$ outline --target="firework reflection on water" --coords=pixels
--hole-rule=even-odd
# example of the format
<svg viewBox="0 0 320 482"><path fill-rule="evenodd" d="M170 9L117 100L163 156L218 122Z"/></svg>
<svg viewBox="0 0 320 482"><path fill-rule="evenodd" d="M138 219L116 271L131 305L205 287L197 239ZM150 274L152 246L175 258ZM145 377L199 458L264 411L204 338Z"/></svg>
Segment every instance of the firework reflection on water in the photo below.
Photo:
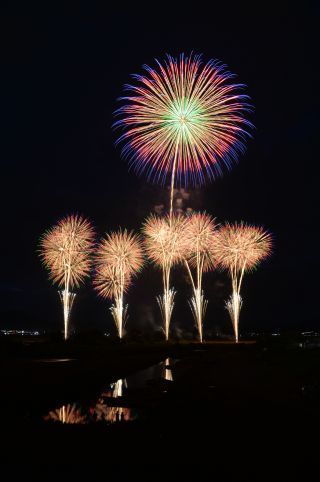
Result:
<svg viewBox="0 0 320 482"><path fill-rule="evenodd" d="M59 422L63 424L83 424L87 423L86 415L83 415L80 408L75 404L71 404L63 405L56 409L51 411L44 417L43 417L45 421L50 421Z"/></svg>
<svg viewBox="0 0 320 482"><path fill-rule="evenodd" d="M140 370L124 379L120 379L108 385L95 401L91 405L85 402L79 403L65 404L51 411L43 417L43 420L64 424L88 424L98 422L107 423L126 422L134 420L138 417L138 411L126 405L130 402L131 397L130 390L138 394L140 388L144 392L150 381L160 382L159 388L164 389L160 381L173 382L173 377L172 368L175 362L172 358L166 358L165 360L146 369Z"/></svg>
<svg viewBox="0 0 320 482"><path fill-rule="evenodd" d="M170 358L166 358L164 366L164 376L163 376L165 380L169 381L173 381L173 376L171 367L170 362Z"/></svg>

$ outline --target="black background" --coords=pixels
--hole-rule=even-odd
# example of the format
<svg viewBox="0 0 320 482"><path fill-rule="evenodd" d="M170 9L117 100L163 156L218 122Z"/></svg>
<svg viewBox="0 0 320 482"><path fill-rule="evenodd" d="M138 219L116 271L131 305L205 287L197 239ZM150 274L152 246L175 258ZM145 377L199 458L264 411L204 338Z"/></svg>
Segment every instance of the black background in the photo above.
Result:
<svg viewBox="0 0 320 482"><path fill-rule="evenodd" d="M2 45L1 105L2 225L0 322L2 328L33 327L55 330L61 328L62 318L56 291L50 284L35 252L42 232L67 213L78 212L92 219L99 233L122 226L137 229L153 207L167 198L167 191L150 185L129 171L114 145L115 135L111 129L113 114L124 83L129 82L131 73L140 73L142 64L152 64L155 57L162 58L166 52L177 55L181 52L202 52L205 59L214 58L221 60L245 83L255 109L251 119L256 127L246 153L232 171L200 193L192 193L196 207L207 210L220 220L242 220L263 225L274 234L274 256L245 280L243 294L245 302L241 324L245 328L283 328L316 326L319 317L318 298L319 243L318 232L318 151L315 137L319 126L317 29L320 9L311 3L283 3L274 9L266 2L251 6L215 3L191 5L171 2L140 6L136 3L93 12L82 10L61 12L14 9L4 11L1 19ZM147 328L160 322L153 296L161 289L160 275L148 267L132 288L128 297L131 308L130 324ZM79 328L113 329L111 316L107 312L108 303L97 299L89 281L81 290L75 307L74 318ZM229 332L229 322L222 303L230 288L225 275L211 274L206 279L207 294L210 298L207 327L219 326L223 332ZM191 329L193 323L182 294L177 300L176 325ZM176 271L175 286L183 285L183 272Z"/></svg>

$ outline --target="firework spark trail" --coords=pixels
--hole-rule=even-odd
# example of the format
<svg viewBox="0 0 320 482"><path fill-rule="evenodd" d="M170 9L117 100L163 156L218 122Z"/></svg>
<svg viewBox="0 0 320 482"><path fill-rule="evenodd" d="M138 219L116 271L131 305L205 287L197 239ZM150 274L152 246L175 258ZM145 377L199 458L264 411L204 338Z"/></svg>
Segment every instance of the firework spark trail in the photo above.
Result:
<svg viewBox="0 0 320 482"><path fill-rule="evenodd" d="M123 231L119 230L118 232L113 232L101 240L96 252L96 273L94 281L95 288L102 297L113 299L114 303L110 309L116 325L119 337L122 338L124 333L124 328L127 316L127 305L124 305L124 294L128 289L133 277L143 267L143 253L140 238L132 232Z"/></svg>
<svg viewBox="0 0 320 482"><path fill-rule="evenodd" d="M160 218L152 214L143 225L143 232L145 237L144 242L145 249L148 257L155 265L161 268L163 281L163 294L157 297L157 301L159 305L164 325L165 340L169 339L170 326L176 291L170 287L170 281L171 269L181 259L180 246L180 240L186 225L186 220L183 216L175 215L171 215Z"/></svg>
<svg viewBox="0 0 320 482"><path fill-rule="evenodd" d="M238 342L239 332L238 334L239 318L242 305L242 299L240 295L237 291L234 290L227 301L226 301L225 305L229 313L232 323L235 335L236 342Z"/></svg>
<svg viewBox="0 0 320 482"><path fill-rule="evenodd" d="M67 283L66 285L66 289L62 290L59 291L59 294L61 302L63 307L64 323L64 338L67 339L68 337L68 329L71 311L75 298L76 294L69 291L69 288Z"/></svg>
<svg viewBox="0 0 320 482"><path fill-rule="evenodd" d="M236 343L239 337L239 318L242 305L242 300L240 293L244 272L252 270L263 260L271 254L272 244L271 235L265 231L261 227L251 226L242 222L232 225L227 223L219 229L216 238L212 251L212 256L221 267L229 271L232 284L232 293L226 305L230 315L234 330Z"/></svg>
<svg viewBox="0 0 320 482"><path fill-rule="evenodd" d="M164 290L163 294L156 297L161 313L162 318L164 322L164 330L166 341L168 341L169 337L170 325L172 314L174 306L174 300L176 293L175 289L170 289L168 285L164 284Z"/></svg>
<svg viewBox="0 0 320 482"><path fill-rule="evenodd" d="M189 275L193 290L193 295L189 303L192 312L195 320L199 335L199 339L202 344L203 338L203 322L208 302L204 297L204 293L202 287L203 272L213 269L213 265L211 253L215 240L217 226L214 219L206 213L194 213L187 217L186 229L180 239L182 256ZM192 267L195 271L195 275L192 274Z"/></svg>
<svg viewBox="0 0 320 482"><path fill-rule="evenodd" d="M124 305L123 304L123 293L122 295L115 297L115 302L110 308L111 313L116 325L118 332L120 340L121 339L124 333L128 317L128 304Z"/></svg>
<svg viewBox="0 0 320 482"><path fill-rule="evenodd" d="M204 294L201 288L194 288L194 294L189 301L189 305L191 309L192 313L198 329L200 342L202 343L203 339L203 322L208 304L208 300L204 299Z"/></svg>
<svg viewBox="0 0 320 482"><path fill-rule="evenodd" d="M89 276L91 265L91 256L94 245L94 231L89 221L78 215L70 215L60 220L56 226L45 232L40 241L40 256L44 266L48 269L50 279L60 287L59 295L63 306L64 320L64 338L67 339L69 334L69 327L70 315L76 294L70 291L75 287L79 287L85 278Z"/></svg>
<svg viewBox="0 0 320 482"><path fill-rule="evenodd" d="M230 82L234 75L227 71L225 66L215 60L210 60L205 64L201 59L201 55L186 56L182 53L177 59L169 55L162 63L157 60L155 69L145 65L146 75L133 75L137 85L125 85L126 95L119 99L126 103L114 113L120 118L113 125L124 130L117 142L122 144L122 154L138 174L146 173L148 179L164 184L171 173L170 216L173 210L173 190L175 185L200 185L222 174L222 166L230 168L240 153L244 152L246 139L253 125L244 116L252 109L248 102L248 96L241 93L245 85Z"/></svg>

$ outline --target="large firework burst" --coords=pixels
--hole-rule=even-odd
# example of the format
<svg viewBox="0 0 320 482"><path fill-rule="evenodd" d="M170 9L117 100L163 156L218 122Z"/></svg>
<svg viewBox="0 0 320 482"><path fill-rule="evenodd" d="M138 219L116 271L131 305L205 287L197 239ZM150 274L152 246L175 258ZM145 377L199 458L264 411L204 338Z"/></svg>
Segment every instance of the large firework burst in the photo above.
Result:
<svg viewBox="0 0 320 482"><path fill-rule="evenodd" d="M166 340L169 340L169 334L172 312L174 304L174 298L176 293L174 289L170 287L170 275L172 266L180 260L181 256L180 249L180 240L186 225L186 219L180 215L158 217L152 214L146 221L143 227L143 232L145 237L144 244L147 255L154 264L162 269L163 281L163 294L157 297L157 298L164 324L164 329Z"/></svg>
<svg viewBox="0 0 320 482"><path fill-rule="evenodd" d="M242 222L233 224L227 223L219 229L212 251L213 257L222 268L229 271L232 283L232 293L229 299L226 303L232 322L234 330L236 342L238 342L239 334L238 330L239 322L239 317L242 304L242 299L240 295L240 291L244 273L254 269L260 262L271 254L272 244L271 235L260 227L249 225Z"/></svg>
<svg viewBox="0 0 320 482"><path fill-rule="evenodd" d="M202 287L202 281L203 273L213 268L212 258L211 253L215 242L217 226L214 219L209 215L205 213L192 213L187 219L187 223L183 235L180 239L182 256L189 275L193 290L193 295L190 301L190 305L198 330L200 342L203 342L203 322L208 302L204 297L204 293Z"/></svg>
<svg viewBox="0 0 320 482"><path fill-rule="evenodd" d="M70 292L73 288L78 287L89 274L91 265L91 256L94 244L94 231L90 222L86 219L78 215L71 215L62 219L42 236L40 243L40 256L44 266L48 269L50 279L62 289L59 292L63 306L64 318L64 338L68 339L68 329L71 309L75 298L75 293Z"/></svg>
<svg viewBox="0 0 320 482"><path fill-rule="evenodd" d="M163 62L157 60L155 69L145 65L146 75L133 75L138 85L125 85L127 95L119 99L126 103L115 112L119 119L114 125L125 129L118 141L123 145L122 154L139 174L144 172L151 181L164 183L171 174L171 188L170 211L172 213L172 192L175 184L186 185L190 183L194 185L204 184L206 180L213 180L217 175L221 175L223 166L230 168L240 152L244 150L245 140L252 125L244 116L250 109L247 96L241 93L245 85L232 83L233 75L218 61L210 60L206 63L202 62L201 55L181 55L177 59L169 55Z"/></svg>
<svg viewBox="0 0 320 482"><path fill-rule="evenodd" d="M96 273L94 281L95 288L102 297L113 299L114 303L111 307L111 312L115 322L118 332L120 338L122 338L126 319L127 307L124 303L123 297L134 275L142 268L143 262L143 255L141 243L139 237L132 232L118 230L118 232L113 232L102 239L97 249L96 256Z"/></svg>

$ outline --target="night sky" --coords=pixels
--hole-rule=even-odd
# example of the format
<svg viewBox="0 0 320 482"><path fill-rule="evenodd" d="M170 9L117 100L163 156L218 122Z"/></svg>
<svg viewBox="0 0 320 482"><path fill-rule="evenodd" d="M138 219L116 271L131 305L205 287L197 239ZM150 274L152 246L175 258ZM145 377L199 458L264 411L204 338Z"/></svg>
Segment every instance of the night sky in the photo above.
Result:
<svg viewBox="0 0 320 482"><path fill-rule="evenodd" d="M159 2L146 10L135 3L92 15L85 11L69 12L59 16L45 12L6 12L0 20L3 46L1 84L2 243L0 316L1 328L32 327L54 330L62 328L62 313L55 288L49 282L36 253L40 234L67 213L78 212L92 219L99 234L120 226L137 229L153 207L166 201L169 192L152 185L130 172L114 144L116 137L111 126L123 84L129 81L131 73L140 73L142 64L152 64L155 57L162 58L166 52L177 55L181 52L202 52L205 59L215 58L220 60L245 83L255 109L250 119L256 127L245 154L230 173L200 192L191 190L191 207L205 209L222 221L242 220L263 225L274 234L274 256L244 281L241 329L315 327L319 318L317 275L319 269L318 204L318 150L316 146L316 133L319 127L319 90L317 33L320 9L301 1L301 8L288 5L272 10L258 2L256 8L234 7L228 2L218 8L213 1L209 7L196 1L191 8ZM147 329L160 323L154 297L161 289L161 274L148 267L132 288L128 297L131 308L130 325ZM113 329L112 317L107 310L108 302L97 299L89 280L80 291L74 310L74 321L79 329ZM226 275L218 273L206 276L205 284L210 300L205 326L228 333L232 330L222 301L228 295L229 283ZM176 325L191 331L194 322L184 300L184 272L177 270L174 276L174 284L183 290L177 302Z"/></svg>

